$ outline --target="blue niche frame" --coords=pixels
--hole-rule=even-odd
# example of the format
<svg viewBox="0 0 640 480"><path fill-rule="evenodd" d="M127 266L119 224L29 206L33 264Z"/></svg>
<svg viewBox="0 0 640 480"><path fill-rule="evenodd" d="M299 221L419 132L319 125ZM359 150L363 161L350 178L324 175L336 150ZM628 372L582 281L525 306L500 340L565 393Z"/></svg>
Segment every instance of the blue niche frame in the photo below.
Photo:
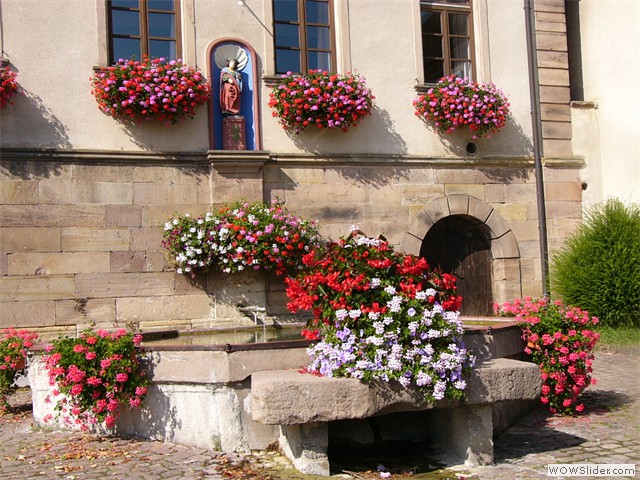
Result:
<svg viewBox="0 0 640 480"><path fill-rule="evenodd" d="M256 57L253 48L238 39L221 39L210 45L208 58L210 66L210 75L212 92L210 108L211 130L211 136L210 143L213 150L223 150L222 133L222 115L220 107L220 78L221 68L217 65L214 57L217 51L222 48L226 50L230 47L240 48L244 50L247 56L247 62L240 71L242 78L242 96L240 113L245 119L245 137L247 150L258 150L262 149L260 134L258 130L259 106L258 101Z"/></svg>

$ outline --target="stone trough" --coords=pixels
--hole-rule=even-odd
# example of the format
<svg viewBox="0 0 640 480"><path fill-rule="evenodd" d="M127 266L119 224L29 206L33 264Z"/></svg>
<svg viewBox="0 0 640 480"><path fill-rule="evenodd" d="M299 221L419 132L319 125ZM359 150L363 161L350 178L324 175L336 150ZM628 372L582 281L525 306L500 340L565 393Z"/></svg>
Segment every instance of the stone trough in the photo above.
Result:
<svg viewBox="0 0 640 480"><path fill-rule="evenodd" d="M277 442L296 468L305 473L329 475L330 468L327 450L330 441L329 428L336 421L378 418L397 412L434 412L427 434L458 460L471 464L489 464L493 462L493 434L509 425L540 392L539 370L536 365L518 360L523 347L518 326L511 323L490 321L467 325L464 339L467 346L479 359L469 379L466 397L461 401L444 401L427 405L416 392L385 384L364 384L354 379L324 378L297 372L309 363L305 340L240 343L208 342L181 335L176 338L144 342L148 354L146 362L152 380L143 410L125 411L116 423L116 433L137 435L141 437L224 451L242 451L267 448ZM30 358L29 379L32 391L34 421L43 426L45 416L53 412L53 404L45 402L51 388L38 352ZM258 330L250 335L260 337Z"/></svg>

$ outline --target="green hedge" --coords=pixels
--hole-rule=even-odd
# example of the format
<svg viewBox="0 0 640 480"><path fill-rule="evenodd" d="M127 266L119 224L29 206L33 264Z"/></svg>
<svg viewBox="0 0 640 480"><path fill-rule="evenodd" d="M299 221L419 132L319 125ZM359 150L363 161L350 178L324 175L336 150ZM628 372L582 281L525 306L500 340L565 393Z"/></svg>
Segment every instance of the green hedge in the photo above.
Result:
<svg viewBox="0 0 640 480"><path fill-rule="evenodd" d="M588 211L584 222L566 242L562 248L552 256L550 275L552 292L562 298L565 303L579 307L599 317L603 325L614 326L640 326L640 206L636 204L626 204L617 199L609 199Z"/></svg>

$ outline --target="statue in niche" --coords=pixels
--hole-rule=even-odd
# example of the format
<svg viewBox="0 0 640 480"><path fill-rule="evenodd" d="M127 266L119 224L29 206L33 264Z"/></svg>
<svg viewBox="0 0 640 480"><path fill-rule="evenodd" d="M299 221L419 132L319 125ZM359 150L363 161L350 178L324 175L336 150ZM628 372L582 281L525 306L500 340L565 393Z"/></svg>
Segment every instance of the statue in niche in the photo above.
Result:
<svg viewBox="0 0 640 480"><path fill-rule="evenodd" d="M221 69L220 82L220 107L223 115L227 116L238 115L241 107L242 85L242 78L241 74L238 70L238 59L232 57L227 59L227 66Z"/></svg>
<svg viewBox="0 0 640 480"><path fill-rule="evenodd" d="M241 112L241 104L243 88L243 79L242 72L249 60L248 54L244 48L236 44L226 44L218 47L214 52L214 60L216 65L220 70L220 81L219 104L222 117L222 145L224 150L246 150L246 132L245 119Z"/></svg>

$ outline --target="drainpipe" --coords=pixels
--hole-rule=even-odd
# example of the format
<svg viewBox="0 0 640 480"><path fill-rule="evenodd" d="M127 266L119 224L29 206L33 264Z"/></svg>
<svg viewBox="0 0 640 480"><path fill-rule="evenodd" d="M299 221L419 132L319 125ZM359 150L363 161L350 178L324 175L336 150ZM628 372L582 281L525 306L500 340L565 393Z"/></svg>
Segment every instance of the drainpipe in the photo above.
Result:
<svg viewBox="0 0 640 480"><path fill-rule="evenodd" d="M543 150L540 110L539 84L535 30L535 20L533 4L535 0L524 0L529 77L529 83L533 140L533 147L535 170L539 236L540 244L540 253L542 268L542 290L545 297L549 296L548 285L548 279L549 267L547 237L544 185L542 160Z"/></svg>

